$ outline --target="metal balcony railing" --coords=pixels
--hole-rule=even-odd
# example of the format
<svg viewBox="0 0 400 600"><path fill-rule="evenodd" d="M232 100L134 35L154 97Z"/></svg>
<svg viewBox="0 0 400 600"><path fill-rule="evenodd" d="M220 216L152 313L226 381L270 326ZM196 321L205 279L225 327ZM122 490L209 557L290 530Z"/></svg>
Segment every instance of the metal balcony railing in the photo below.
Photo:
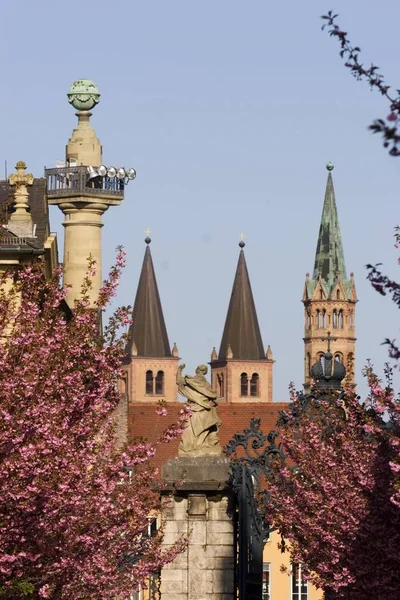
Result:
<svg viewBox="0 0 400 600"><path fill-rule="evenodd" d="M123 198L125 185L124 181L117 178L101 177L89 178L87 167L83 166L68 167L45 169L45 175L47 186L47 194L48 198L52 198L65 197L73 195L88 194L102 196L113 196L119 198Z"/></svg>

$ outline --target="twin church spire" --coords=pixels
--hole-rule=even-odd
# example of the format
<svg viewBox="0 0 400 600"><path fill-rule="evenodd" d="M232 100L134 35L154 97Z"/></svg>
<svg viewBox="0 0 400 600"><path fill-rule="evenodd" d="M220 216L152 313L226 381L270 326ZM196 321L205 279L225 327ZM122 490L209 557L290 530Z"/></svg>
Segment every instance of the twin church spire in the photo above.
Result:
<svg viewBox="0 0 400 600"><path fill-rule="evenodd" d="M136 295L132 316L132 323L129 333L129 339L126 350L131 355L144 357L171 358L172 354L170 346L159 293L150 248L151 239L147 236L145 240L146 246L144 258Z"/></svg>
<svg viewBox="0 0 400 600"><path fill-rule="evenodd" d="M218 356L218 360L225 360L230 354L232 358L240 360L261 360L265 359L265 352L263 344L249 276L244 251L245 244L242 240L239 245L241 249L240 252L234 281L229 305Z"/></svg>
<svg viewBox="0 0 400 600"><path fill-rule="evenodd" d="M270 346L265 352L244 252L244 241L239 242L240 252L221 343L218 355L213 351L211 358L211 374L213 387L217 392L220 399L228 403L237 401L272 402L273 372L273 362Z"/></svg>
<svg viewBox="0 0 400 600"><path fill-rule="evenodd" d="M243 248L245 244L241 240L239 258L219 353L214 350L210 364L212 381L223 401L246 400L272 402L272 371L273 361L270 346L265 353ZM179 359L176 344L171 351L149 245L151 240L146 237L146 248L132 315L132 324L129 331L125 363L125 387L130 402L157 400L164 399L170 401L177 401L177 389L175 383L175 376Z"/></svg>

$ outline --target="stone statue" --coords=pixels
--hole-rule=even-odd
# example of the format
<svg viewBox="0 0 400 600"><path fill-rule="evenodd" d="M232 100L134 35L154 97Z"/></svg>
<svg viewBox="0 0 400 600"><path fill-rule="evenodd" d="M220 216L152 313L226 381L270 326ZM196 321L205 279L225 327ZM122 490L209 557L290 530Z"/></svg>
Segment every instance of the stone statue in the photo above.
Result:
<svg viewBox="0 0 400 600"><path fill-rule="evenodd" d="M192 414L189 419L188 424L183 432L178 452L179 456L189 456L215 454L221 454L222 450L218 436L218 430L221 424L216 408L217 404L217 395L205 377L208 371L207 365L201 365L197 367L195 376L183 376L181 372L185 369L185 364L181 364L178 368L176 379L179 393L183 396L187 398Z"/></svg>

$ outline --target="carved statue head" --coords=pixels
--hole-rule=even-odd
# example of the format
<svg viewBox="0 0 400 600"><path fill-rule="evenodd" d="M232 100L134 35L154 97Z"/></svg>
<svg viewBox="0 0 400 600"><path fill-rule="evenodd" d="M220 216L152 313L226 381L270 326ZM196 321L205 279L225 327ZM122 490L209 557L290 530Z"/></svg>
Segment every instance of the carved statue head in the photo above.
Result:
<svg viewBox="0 0 400 600"><path fill-rule="evenodd" d="M205 376L206 375L208 371L208 367L207 366L203 364L204 365L199 365L196 369L196 374Z"/></svg>

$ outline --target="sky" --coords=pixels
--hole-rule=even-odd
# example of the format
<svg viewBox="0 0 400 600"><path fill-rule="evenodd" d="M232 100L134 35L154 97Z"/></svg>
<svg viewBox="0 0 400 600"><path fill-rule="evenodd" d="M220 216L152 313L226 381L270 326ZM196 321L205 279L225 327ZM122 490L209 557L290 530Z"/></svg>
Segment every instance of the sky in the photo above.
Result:
<svg viewBox="0 0 400 600"><path fill-rule="evenodd" d="M104 274L113 262L117 245L125 246L128 262L115 304L133 304L145 248L144 229L151 228L151 248L170 341L176 343L189 373L200 363L208 362L213 346L219 347L239 252L239 233L246 234L246 258L265 347L270 344L274 354L274 401L287 401L290 380L299 389L303 382L303 345L304 319L301 301L306 271L312 271L327 174L325 164L331 160L347 269L354 272L359 300L356 319L357 347L357 377L361 395L367 392L360 372L369 358L381 373L388 351L381 343L387 337L398 338L398 311L390 299L379 296L366 280L365 264L381 262L389 276L398 277L397 257L392 234L399 221L400 158L389 158L379 139L368 131L368 124L390 112L384 99L351 76L338 56L338 43L321 30L320 16L332 8L340 14L340 24L362 50L365 62L379 65L390 85L400 87L398 31L400 4L393 0L376 3L359 0L320 0L267 2L263 0L148 1L122 0L72 4L44 0L3 2L0 56L2 67L0 177L6 160L10 173L17 160L24 160L37 178L64 156L65 146L77 121L65 95L74 79L93 79L103 94L91 120L102 143L104 164L136 168L138 178L128 185L123 203L104 214L103 243ZM57 232L62 259L63 228L61 211L51 207L52 230Z"/></svg>

